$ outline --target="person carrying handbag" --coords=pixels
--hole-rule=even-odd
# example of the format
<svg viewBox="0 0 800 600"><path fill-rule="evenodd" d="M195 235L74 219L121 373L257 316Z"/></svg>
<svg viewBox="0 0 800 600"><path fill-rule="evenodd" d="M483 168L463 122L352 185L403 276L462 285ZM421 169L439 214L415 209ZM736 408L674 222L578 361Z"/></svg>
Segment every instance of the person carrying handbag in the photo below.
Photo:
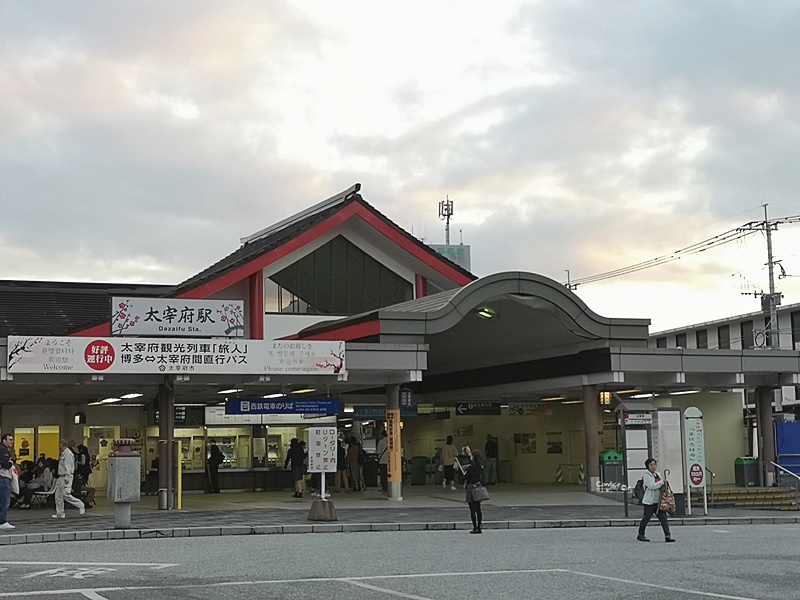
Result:
<svg viewBox="0 0 800 600"><path fill-rule="evenodd" d="M665 537L665 542L675 542L676 540L671 537L667 512L660 507L662 487L664 489L665 481L657 471L657 464L656 460L652 458L648 458L645 462L645 466L647 470L643 477L644 491L644 496L642 502L644 512L642 520L639 526L637 541L647 542L651 541L645 535L645 531L648 523L655 513L662 527Z"/></svg>
<svg viewBox="0 0 800 600"><path fill-rule="evenodd" d="M461 451L470 458L470 463L465 467L460 464L456 458L455 463L464 475L464 485L466 492L466 501L469 506L473 529L469 532L472 534L482 534L482 515L481 502L489 499L488 493L485 487L481 483L483 475L483 467L478 454L473 454L469 447L465 446Z"/></svg>

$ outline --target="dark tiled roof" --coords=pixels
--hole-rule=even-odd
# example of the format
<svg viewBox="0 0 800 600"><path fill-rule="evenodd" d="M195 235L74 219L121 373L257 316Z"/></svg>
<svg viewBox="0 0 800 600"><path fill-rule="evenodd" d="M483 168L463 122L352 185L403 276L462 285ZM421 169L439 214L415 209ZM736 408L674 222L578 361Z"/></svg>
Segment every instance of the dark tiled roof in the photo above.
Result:
<svg viewBox="0 0 800 600"><path fill-rule="evenodd" d="M166 295L174 286L130 284L86 283L0 280L0 336L17 335L65 335L109 320L111 297L115 295L148 296Z"/></svg>
<svg viewBox="0 0 800 600"><path fill-rule="evenodd" d="M367 209L426 252L430 254L470 279L478 279L474 275L440 254L404 230L368 203L357 193L351 193L335 204L302 218L250 242L244 244L237 250L208 268L177 286L176 295L189 291L217 278L279 247L338 213L351 203L358 202Z"/></svg>

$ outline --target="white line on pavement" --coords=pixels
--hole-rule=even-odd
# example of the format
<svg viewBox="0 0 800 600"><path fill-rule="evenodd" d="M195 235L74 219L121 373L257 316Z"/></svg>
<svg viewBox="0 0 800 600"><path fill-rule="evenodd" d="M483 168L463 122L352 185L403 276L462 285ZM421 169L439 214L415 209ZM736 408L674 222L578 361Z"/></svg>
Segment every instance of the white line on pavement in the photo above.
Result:
<svg viewBox="0 0 800 600"><path fill-rule="evenodd" d="M55 565L78 566L119 566L142 567L151 567L154 569L162 569L181 565L178 563L167 564L163 563L131 563L109 562L75 562L53 561L3 561L3 565L19 565L23 566L30 565Z"/></svg>
<svg viewBox="0 0 800 600"><path fill-rule="evenodd" d="M367 589L401 597L413 600L432 600L432 599L411 594L408 594L386 588L371 585L360 581L344 580L347 583Z"/></svg>
<svg viewBox="0 0 800 600"><path fill-rule="evenodd" d="M79 594L80 593L91 600L108 600L108 599L98 594L92 590L80 590Z"/></svg>
<svg viewBox="0 0 800 600"><path fill-rule="evenodd" d="M659 585L640 581L611 577L576 571L566 570L568 572L584 576L622 583L637 585L664 590L715 598L719 598L727 600L759 600L754 598L721 594L710 592L705 592L676 587Z"/></svg>

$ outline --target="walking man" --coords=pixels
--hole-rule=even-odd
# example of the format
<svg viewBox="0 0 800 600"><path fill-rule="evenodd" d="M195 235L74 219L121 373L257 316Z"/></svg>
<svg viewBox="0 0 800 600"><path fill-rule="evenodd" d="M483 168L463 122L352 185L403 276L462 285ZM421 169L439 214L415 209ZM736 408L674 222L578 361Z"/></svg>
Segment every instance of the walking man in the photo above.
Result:
<svg viewBox="0 0 800 600"><path fill-rule="evenodd" d="M79 514L83 515L85 511L84 503L80 500L72 495L72 487L75 470L75 455L69 447L66 439L60 439L59 446L61 454L58 463L58 478L56 482L55 499L56 514L52 515L53 518L60 519L65 519L65 510L64 501L79 509Z"/></svg>
<svg viewBox="0 0 800 600"><path fill-rule="evenodd" d="M494 485L497 481L497 475L498 447L497 439L490 434L488 434L485 446L485 453L486 463L485 476L487 485Z"/></svg>
<svg viewBox="0 0 800 600"><path fill-rule="evenodd" d="M208 473L209 477L210 493L220 493L219 480L219 466L224 462L224 455L217 445L215 439L210 440L209 454L207 459Z"/></svg>
<svg viewBox="0 0 800 600"><path fill-rule="evenodd" d="M0 529L5 530L10 530L16 528L7 521L7 513L10 502L13 462L11 451L14 443L13 434L7 433L2 436L2 444L0 444Z"/></svg>
<svg viewBox="0 0 800 600"><path fill-rule="evenodd" d="M379 441L377 443L376 448L376 452L378 455L378 461L380 480L380 486L381 492L388 492L388 443L386 430L382 430Z"/></svg>

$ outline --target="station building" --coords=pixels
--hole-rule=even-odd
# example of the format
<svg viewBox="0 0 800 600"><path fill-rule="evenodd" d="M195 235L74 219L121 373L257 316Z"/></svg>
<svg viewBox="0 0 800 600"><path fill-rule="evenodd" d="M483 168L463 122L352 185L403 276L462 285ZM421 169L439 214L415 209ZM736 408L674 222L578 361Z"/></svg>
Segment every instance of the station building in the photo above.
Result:
<svg viewBox="0 0 800 600"><path fill-rule="evenodd" d="M589 491L600 481L599 452L619 447L617 417L610 399L649 395L654 406L697 406L705 413L708 461L716 467L720 483L733 483L733 460L747 451L739 390L752 390L758 408L756 422L772 423L774 389L799 385L800 351L667 347L649 333L649 320L602 317L591 310L573 291L543 276L524 272L497 273L479 278L409 234L367 202L358 185L241 240L240 248L177 286L25 281L0 281L0 425L15 434L17 456L56 455L60 436L84 442L101 463L93 485L103 487L111 439L127 436L138 440L147 466L157 456L182 465L185 490L203 490L206 444L213 438L224 450L221 487L230 490L281 489L289 485L282 467L289 439L302 436L310 423L331 423L371 447L388 410L402 410L402 426L389 435L410 463L417 459L433 461L448 434L459 445L482 449L489 434L499 441L500 481L535 484L555 482L557 473L576 484L584 473ZM112 297L243 301L242 326L245 340L344 341L347 359L347 376L265 376L259 372L215 375L15 373L8 369L8 336L71 336L77 339L112 337ZM257 424L225 413L225 398L279 397L339 397L343 410L339 415L262 415ZM765 475L775 454L761 452ZM405 483L431 484L437 476L429 471L422 480ZM763 449L774 446L765 427ZM389 495L400 498L399 479ZM172 460L164 446L176 448Z"/></svg>

